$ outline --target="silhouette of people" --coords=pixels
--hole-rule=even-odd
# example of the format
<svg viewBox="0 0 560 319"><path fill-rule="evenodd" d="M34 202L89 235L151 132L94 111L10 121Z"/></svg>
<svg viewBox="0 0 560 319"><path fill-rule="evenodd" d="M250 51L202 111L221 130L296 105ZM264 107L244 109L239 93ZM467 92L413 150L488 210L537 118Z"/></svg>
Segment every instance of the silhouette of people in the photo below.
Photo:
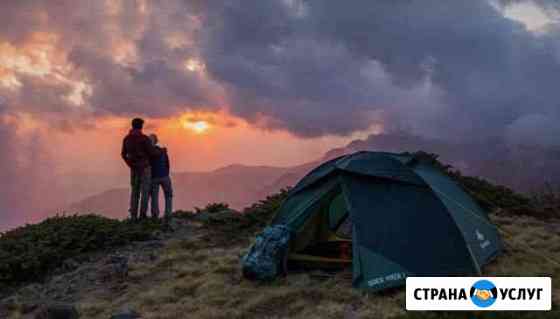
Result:
<svg viewBox="0 0 560 319"><path fill-rule="evenodd" d="M162 149L156 148L151 141L150 138L143 133L144 120L140 118L136 118L132 120L132 128L123 141L121 155L126 164L130 167L131 177L131 185L130 206L129 210L131 219L134 221L138 220L138 211L140 205L140 219L146 218L151 188L151 176L152 172L150 164L151 160L158 157L163 153Z"/></svg>
<svg viewBox="0 0 560 319"><path fill-rule="evenodd" d="M149 137L154 147L160 151L160 155L155 157L151 158L151 172L152 176L151 201L151 213L153 218L158 218L160 213L159 208L159 189L162 188L164 193L165 203L164 221L168 224L172 213L172 206L173 190L170 175L170 160L166 149L158 146L158 136L152 133Z"/></svg>

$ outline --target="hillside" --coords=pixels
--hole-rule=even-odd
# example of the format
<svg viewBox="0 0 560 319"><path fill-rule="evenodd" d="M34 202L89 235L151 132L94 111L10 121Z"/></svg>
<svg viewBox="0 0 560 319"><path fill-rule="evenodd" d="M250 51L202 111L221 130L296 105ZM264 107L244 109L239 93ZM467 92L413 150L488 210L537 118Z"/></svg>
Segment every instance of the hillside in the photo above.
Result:
<svg viewBox="0 0 560 319"><path fill-rule="evenodd" d="M376 294L364 294L352 288L348 274L342 273L331 275L319 271L292 273L269 284L261 284L245 280L240 273L239 259L251 244L254 232L259 230L277 205L273 199L248 209L245 215L231 214L227 219L198 219L187 213L178 213L173 222L175 229L173 233L160 233L153 239L130 244L103 254L98 254L65 264L65 268L41 283L28 284L12 293L0 303L0 317L5 318L16 318L56 306L74 309L85 318L108 318L118 313L139 314L143 318L185 318L186 314L193 318L446 318L474 318L472 313L408 313L404 311L405 297L402 289ZM488 276L553 276L553 311L546 313L505 313L477 314L476 318L558 318L560 302L559 278L560 269L539 255L560 259L560 220L543 221L536 218L492 214L491 219L508 235L504 236L506 252L482 271Z"/></svg>

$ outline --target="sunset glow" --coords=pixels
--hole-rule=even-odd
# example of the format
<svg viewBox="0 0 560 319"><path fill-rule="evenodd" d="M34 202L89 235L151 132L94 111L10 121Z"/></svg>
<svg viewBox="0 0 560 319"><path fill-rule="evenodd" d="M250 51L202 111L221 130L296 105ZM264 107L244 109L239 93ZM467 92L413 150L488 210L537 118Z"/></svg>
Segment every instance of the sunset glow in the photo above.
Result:
<svg viewBox="0 0 560 319"><path fill-rule="evenodd" d="M184 121L182 126L186 129L191 130L197 134L202 134L206 132L210 129L210 126L208 122L204 121L198 121L192 122L188 121Z"/></svg>
<svg viewBox="0 0 560 319"><path fill-rule="evenodd" d="M185 61L185 68L189 71L194 72L199 71L204 69L204 64L199 61L196 59L194 59L190 58Z"/></svg>

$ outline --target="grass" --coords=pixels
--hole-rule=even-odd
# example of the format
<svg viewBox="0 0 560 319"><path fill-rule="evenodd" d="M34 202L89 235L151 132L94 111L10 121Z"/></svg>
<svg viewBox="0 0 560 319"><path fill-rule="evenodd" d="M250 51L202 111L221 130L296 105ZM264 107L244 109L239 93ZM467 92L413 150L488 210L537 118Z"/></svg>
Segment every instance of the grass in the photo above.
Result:
<svg viewBox="0 0 560 319"><path fill-rule="evenodd" d="M312 272L291 274L268 284L256 283L243 279L240 270L239 257L245 253L252 239L249 234L233 245L219 246L215 243L223 241L219 238L232 235L215 229L208 234L216 240L208 242L206 235L209 230L201 227L197 236L189 239L173 240L168 242L161 253L162 258L156 263L144 263L132 265L131 276L134 280L123 295L115 299L89 299L81 301L78 305L87 318L105 318L125 306L135 309L146 318L182 318L186 314L194 318L340 318L347 316L354 318L486 318L490 319L513 318L556 318L560 316L558 312L560 289L553 290L555 312L545 313L472 313L464 312L442 313L408 313L404 310L405 300L404 290L399 289L385 293L368 294L353 289L347 277L340 274L332 277L317 276ZM532 217L506 217L491 215L495 222L514 236L504 238L507 247L514 246L519 242L525 242L537 252L560 258L560 234L546 232L546 224ZM507 249L505 253L484 269L485 274L491 276L553 276L553 287L559 287L560 269L524 249ZM155 279L154 274L161 274Z"/></svg>

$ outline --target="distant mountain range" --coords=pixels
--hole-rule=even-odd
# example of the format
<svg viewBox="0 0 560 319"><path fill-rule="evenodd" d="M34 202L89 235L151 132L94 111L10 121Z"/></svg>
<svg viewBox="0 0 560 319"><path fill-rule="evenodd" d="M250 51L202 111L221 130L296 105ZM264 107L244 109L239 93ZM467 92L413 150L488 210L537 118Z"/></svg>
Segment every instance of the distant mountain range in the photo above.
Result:
<svg viewBox="0 0 560 319"><path fill-rule="evenodd" d="M536 191L545 184L560 185L560 150L533 146L511 146L498 139L483 142L466 144L452 144L448 142L403 134L370 135L366 140L355 140L345 147L332 150L316 161L297 166L284 168L263 166L230 165L210 172L186 172L173 174L175 209L191 209L195 206L201 207L213 202L224 202L236 209L241 209L283 188L293 185L309 171L322 162L344 154L362 150L370 150L400 152L407 151L412 152L422 150L427 152L439 154L442 161L448 163L461 170L464 174L484 177L496 183L507 185L519 191ZM94 212L113 217L127 217L129 190L125 188L109 190L82 200L65 209L69 213L78 213Z"/></svg>

